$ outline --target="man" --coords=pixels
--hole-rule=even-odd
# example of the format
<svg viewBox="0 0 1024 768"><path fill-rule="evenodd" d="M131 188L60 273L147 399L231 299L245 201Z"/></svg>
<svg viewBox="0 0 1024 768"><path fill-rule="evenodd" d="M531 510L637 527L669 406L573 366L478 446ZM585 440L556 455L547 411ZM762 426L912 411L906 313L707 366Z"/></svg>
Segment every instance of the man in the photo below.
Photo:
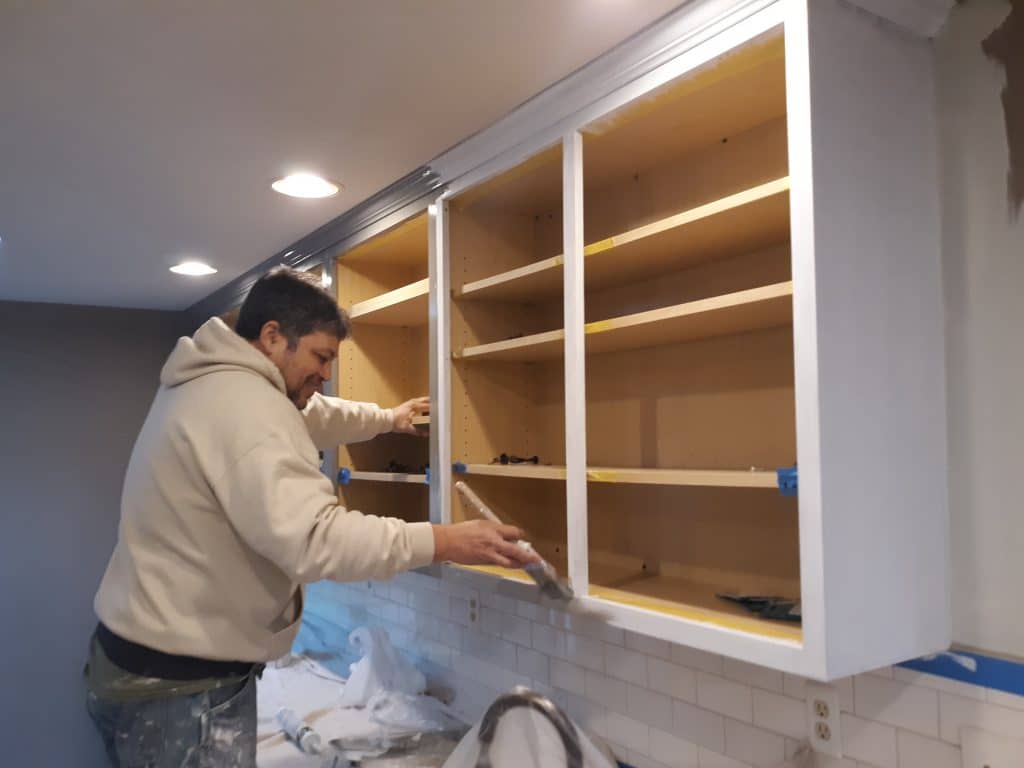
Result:
<svg viewBox="0 0 1024 768"><path fill-rule="evenodd" d="M255 676L264 663L287 653L299 628L304 584L321 579L348 580L383 579L405 570L445 560L519 567L533 559L513 543L522 535L516 528L478 521L442 526L364 515L339 506L330 481L320 473L318 450L392 431L413 433L412 417L430 409L427 398L414 399L391 409L319 395L349 324L331 296L303 274L283 268L268 273L254 285L241 308L234 331L214 317L190 337L181 338L161 371L161 384L133 450L124 483L118 541L94 602L100 622L92 639L86 675L89 708L114 766L255 766L256 723Z"/></svg>

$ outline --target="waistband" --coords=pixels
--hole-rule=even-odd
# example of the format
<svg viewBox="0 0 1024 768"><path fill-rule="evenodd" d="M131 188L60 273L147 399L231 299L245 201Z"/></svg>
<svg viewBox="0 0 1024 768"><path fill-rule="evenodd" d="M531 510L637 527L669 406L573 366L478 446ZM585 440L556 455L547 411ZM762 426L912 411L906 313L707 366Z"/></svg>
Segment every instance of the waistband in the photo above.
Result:
<svg viewBox="0 0 1024 768"><path fill-rule="evenodd" d="M97 625L96 636L108 659L118 667L134 675L171 680L198 680L208 678L239 677L252 673L258 665L253 663L211 660L188 656L168 654L127 640L115 634L101 622Z"/></svg>

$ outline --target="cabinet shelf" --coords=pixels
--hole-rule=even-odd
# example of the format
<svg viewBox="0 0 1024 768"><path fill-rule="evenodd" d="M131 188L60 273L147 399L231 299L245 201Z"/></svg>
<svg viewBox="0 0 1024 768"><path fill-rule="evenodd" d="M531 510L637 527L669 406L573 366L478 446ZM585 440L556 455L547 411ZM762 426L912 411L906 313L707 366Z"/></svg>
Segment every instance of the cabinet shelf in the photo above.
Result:
<svg viewBox="0 0 1024 768"><path fill-rule="evenodd" d="M588 467L586 473L588 482L602 483L741 488L756 488L777 489L778 485L776 472L771 470L664 469L652 468ZM466 464L461 472L467 474L534 479L548 479L565 480L566 468L562 466L523 464Z"/></svg>
<svg viewBox="0 0 1024 768"><path fill-rule="evenodd" d="M615 318L587 323L584 328L587 338L587 354L596 354L651 347L789 325L792 321L792 281L780 283ZM564 330L556 330L513 339L468 347L455 355L455 359L529 362L556 359L563 356Z"/></svg>
<svg viewBox="0 0 1024 768"><path fill-rule="evenodd" d="M566 476L566 470L564 466L535 465L531 463L521 464L467 464L460 468L461 474L481 475L530 479L564 480Z"/></svg>
<svg viewBox="0 0 1024 768"><path fill-rule="evenodd" d="M592 288L641 279L719 257L786 242L789 238L789 177L784 177L742 191L590 244L584 247L586 287ZM532 264L468 283L455 291L456 298L524 300L558 296L562 291L564 255L558 255Z"/></svg>
<svg viewBox="0 0 1024 768"><path fill-rule="evenodd" d="M417 326L426 325L428 321L429 279L423 279L352 306L349 315L353 322L373 325L396 326Z"/></svg>
<svg viewBox="0 0 1024 768"><path fill-rule="evenodd" d="M789 325L792 321L792 281L780 283L615 318L588 323L584 326L588 355L664 345Z"/></svg>
<svg viewBox="0 0 1024 768"><path fill-rule="evenodd" d="M565 331L560 329L492 343L467 347L453 356L457 359L481 359L511 362L529 362L558 359L563 356Z"/></svg>
<svg viewBox="0 0 1024 768"><path fill-rule="evenodd" d="M349 476L349 482L356 481L362 481L392 483L415 484L426 485L426 474L380 472L362 471L352 470Z"/></svg>
<svg viewBox="0 0 1024 768"><path fill-rule="evenodd" d="M591 582L589 589L589 597L653 611L689 620L718 626L728 630L744 632L796 643L802 642L803 633L800 624L780 621L766 620L755 617L741 607L717 598L715 594L732 591L724 586L717 586L664 575L637 576L613 587L593 583L594 576L599 576L600 568L592 563Z"/></svg>

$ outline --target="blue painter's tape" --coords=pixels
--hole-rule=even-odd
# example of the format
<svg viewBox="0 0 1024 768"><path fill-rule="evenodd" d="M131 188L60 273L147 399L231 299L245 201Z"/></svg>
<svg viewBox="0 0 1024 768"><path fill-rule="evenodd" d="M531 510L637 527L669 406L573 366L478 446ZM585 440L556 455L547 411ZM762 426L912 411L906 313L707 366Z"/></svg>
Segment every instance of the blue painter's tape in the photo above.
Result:
<svg viewBox="0 0 1024 768"><path fill-rule="evenodd" d="M794 496L798 495L798 471L796 466L789 468L781 468L777 469L777 484L782 495L787 496Z"/></svg>
<svg viewBox="0 0 1024 768"><path fill-rule="evenodd" d="M466 472L467 468L466 464L461 462L457 462L452 465L453 471L457 473L462 474Z"/></svg>
<svg viewBox="0 0 1024 768"><path fill-rule="evenodd" d="M351 478L351 468L343 467L338 470L337 480L339 484L346 485L348 484Z"/></svg>
<svg viewBox="0 0 1024 768"><path fill-rule="evenodd" d="M948 655L942 655L926 660L920 658L897 665L905 668L1009 693L1024 697L1024 663L1001 659L966 651L954 650L953 655L973 659L977 665L976 671L972 671Z"/></svg>

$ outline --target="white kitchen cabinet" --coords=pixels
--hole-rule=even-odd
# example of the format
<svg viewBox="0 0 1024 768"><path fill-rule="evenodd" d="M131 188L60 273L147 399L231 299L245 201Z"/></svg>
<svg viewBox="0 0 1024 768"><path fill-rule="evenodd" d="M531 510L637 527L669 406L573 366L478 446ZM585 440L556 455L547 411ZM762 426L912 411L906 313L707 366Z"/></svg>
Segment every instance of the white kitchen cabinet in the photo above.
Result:
<svg viewBox="0 0 1024 768"><path fill-rule="evenodd" d="M798 674L833 679L946 648L950 640L944 359L935 124L928 45L838 0L745 3L706 27L678 55L511 145L494 144L491 156L455 178L430 212L431 274L411 276L371 308L382 318L430 297L433 466L456 468L431 473L434 519L457 520L470 516L451 489L462 478L501 513L530 532L534 545L570 579L580 608L638 632ZM724 593L786 596L801 601L802 623L763 620L716 596ZM777 470L798 467L798 494L783 495ZM490 578L522 579L522 574L483 568ZM501 454L538 461L501 464Z"/></svg>

